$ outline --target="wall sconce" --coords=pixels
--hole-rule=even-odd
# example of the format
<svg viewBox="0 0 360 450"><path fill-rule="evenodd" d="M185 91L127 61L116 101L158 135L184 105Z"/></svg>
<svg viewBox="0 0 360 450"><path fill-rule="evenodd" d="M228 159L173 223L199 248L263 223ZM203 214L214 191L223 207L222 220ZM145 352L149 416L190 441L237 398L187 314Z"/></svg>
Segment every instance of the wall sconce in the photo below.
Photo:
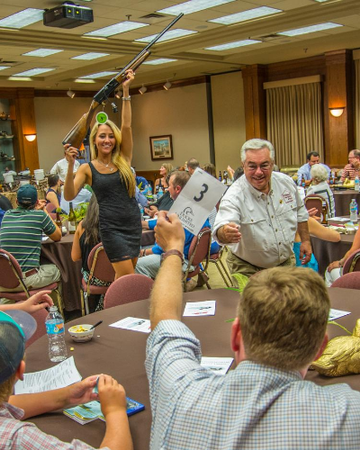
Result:
<svg viewBox="0 0 360 450"><path fill-rule="evenodd" d="M139 92L142 96L147 90L147 87L143 84L141 88L140 87Z"/></svg>
<svg viewBox="0 0 360 450"><path fill-rule="evenodd" d="M29 142L33 142L36 138L36 134L24 134L25 139Z"/></svg>
<svg viewBox="0 0 360 450"><path fill-rule="evenodd" d="M340 107L338 108L329 108L330 112L330 114L334 117L340 117L343 113L345 108L344 107Z"/></svg>
<svg viewBox="0 0 360 450"><path fill-rule="evenodd" d="M170 89L172 85L170 81L169 83L168 79L167 81L163 86L163 87L165 90L169 90Z"/></svg>
<svg viewBox="0 0 360 450"><path fill-rule="evenodd" d="M69 90L67 92L67 96L71 97L69 98L74 98L75 96L75 92L73 92L69 87Z"/></svg>

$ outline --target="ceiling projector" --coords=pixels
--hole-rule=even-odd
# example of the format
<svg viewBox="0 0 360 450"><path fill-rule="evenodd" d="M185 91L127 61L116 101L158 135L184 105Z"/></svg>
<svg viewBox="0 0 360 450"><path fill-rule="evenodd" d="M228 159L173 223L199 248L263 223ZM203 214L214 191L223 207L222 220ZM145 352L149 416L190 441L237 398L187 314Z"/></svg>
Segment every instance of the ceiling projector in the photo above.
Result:
<svg viewBox="0 0 360 450"><path fill-rule="evenodd" d="M43 18L43 24L46 26L68 29L74 28L82 25L90 23L94 21L92 8L81 6L76 5L72 3L64 3L63 5L50 9L44 11Z"/></svg>

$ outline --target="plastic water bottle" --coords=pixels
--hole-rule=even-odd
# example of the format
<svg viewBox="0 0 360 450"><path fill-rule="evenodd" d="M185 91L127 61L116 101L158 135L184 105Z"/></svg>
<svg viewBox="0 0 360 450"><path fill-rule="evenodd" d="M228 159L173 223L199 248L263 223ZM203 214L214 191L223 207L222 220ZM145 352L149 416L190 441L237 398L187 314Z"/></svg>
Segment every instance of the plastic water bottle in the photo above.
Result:
<svg viewBox="0 0 360 450"><path fill-rule="evenodd" d="M160 198L163 194L163 190L161 186L160 185L158 192L158 198Z"/></svg>
<svg viewBox="0 0 360 450"><path fill-rule="evenodd" d="M67 358L67 349L65 341L65 333L64 322L63 318L59 312L57 306L51 306L47 317L45 321L46 329L49 340L49 357L50 361L55 362L61 362Z"/></svg>
<svg viewBox="0 0 360 450"><path fill-rule="evenodd" d="M335 174L332 170L330 177L330 181L329 179L330 185L336 184L335 183Z"/></svg>
<svg viewBox="0 0 360 450"><path fill-rule="evenodd" d="M140 212L141 216L141 220L143 220L144 215L144 211L143 207L139 202L138 205Z"/></svg>
<svg viewBox="0 0 360 450"><path fill-rule="evenodd" d="M354 182L354 190L357 192L359 192L360 189L359 178L360 177L356 176Z"/></svg>
<svg viewBox="0 0 360 450"><path fill-rule="evenodd" d="M353 222L357 222L358 218L358 207L357 203L355 199L352 199L350 205L350 220Z"/></svg>

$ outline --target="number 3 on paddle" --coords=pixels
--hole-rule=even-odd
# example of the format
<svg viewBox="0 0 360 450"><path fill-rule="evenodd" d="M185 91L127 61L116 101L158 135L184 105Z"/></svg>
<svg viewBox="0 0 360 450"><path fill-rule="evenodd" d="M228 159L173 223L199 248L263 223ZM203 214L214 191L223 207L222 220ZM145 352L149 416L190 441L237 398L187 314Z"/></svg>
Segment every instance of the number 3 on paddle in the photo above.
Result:
<svg viewBox="0 0 360 450"><path fill-rule="evenodd" d="M200 191L199 196L195 196L193 199L197 202L199 202L203 200L204 195L208 190L208 185L204 183L205 184L202 184L203 189Z"/></svg>

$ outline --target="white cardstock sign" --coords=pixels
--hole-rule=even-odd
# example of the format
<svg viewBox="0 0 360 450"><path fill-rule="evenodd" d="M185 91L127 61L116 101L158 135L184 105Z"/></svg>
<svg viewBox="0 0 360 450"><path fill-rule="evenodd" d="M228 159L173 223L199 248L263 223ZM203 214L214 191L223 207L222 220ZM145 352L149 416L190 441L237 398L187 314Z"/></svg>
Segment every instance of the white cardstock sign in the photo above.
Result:
<svg viewBox="0 0 360 450"><path fill-rule="evenodd" d="M201 169L197 168L170 209L169 213L176 213L183 225L183 227L196 236L203 226L210 213L224 193L227 187L211 175Z"/></svg>

